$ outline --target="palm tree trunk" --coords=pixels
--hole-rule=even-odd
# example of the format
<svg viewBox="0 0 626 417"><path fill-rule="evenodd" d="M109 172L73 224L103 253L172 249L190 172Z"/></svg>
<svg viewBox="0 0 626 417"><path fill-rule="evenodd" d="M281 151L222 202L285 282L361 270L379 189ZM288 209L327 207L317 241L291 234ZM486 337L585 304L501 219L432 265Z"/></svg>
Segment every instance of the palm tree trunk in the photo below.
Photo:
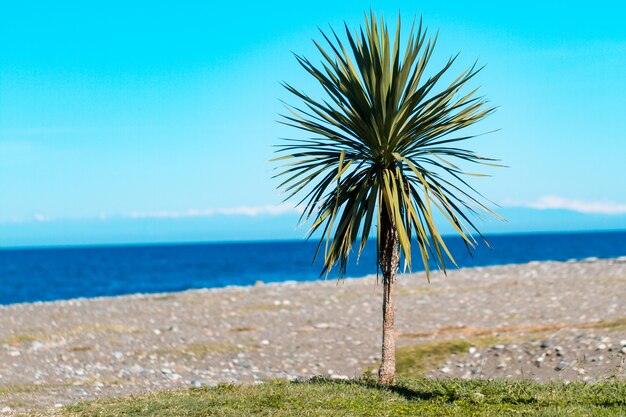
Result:
<svg viewBox="0 0 626 417"><path fill-rule="evenodd" d="M379 248L380 265L383 277L383 313L382 356L381 365L379 371L379 384L387 386L394 384L396 363L395 352L395 322L393 291L394 282L399 263L399 245L397 232L386 207L382 204L381 212L380 233L381 242Z"/></svg>

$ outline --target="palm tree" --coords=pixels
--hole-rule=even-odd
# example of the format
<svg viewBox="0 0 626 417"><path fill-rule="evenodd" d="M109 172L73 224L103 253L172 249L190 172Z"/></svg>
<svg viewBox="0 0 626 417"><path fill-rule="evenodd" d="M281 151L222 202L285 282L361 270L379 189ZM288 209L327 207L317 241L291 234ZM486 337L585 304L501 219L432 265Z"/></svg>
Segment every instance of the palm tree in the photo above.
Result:
<svg viewBox="0 0 626 417"><path fill-rule="evenodd" d="M365 27L352 34L346 24L347 45L331 28L332 36L320 32L328 45L327 50L314 41L324 60L318 68L304 57L296 55L297 62L317 80L325 93L325 99L316 100L285 82L285 88L303 102L304 106L289 106L282 123L302 130L312 137L287 140L277 147L279 155L274 161L283 161L277 176L287 178L277 187L286 193L286 200L301 194L298 205L303 208L301 221L313 221L308 234L323 231L315 257L325 245L323 275L337 265L339 276L344 276L348 259L354 243L360 240L357 257L362 253L375 221L377 226L377 269L382 273L383 291L382 361L379 372L379 384L392 385L395 379L395 350L393 288L402 253L406 269L412 265L411 244L416 241L428 278L430 263L445 271L445 258L454 261L433 219L436 210L448 221L462 238L469 250L475 246L474 232L482 236L467 215L485 213L497 216L479 200L481 196L463 178L465 171L451 161L495 165L492 160L458 147L460 143L477 135L457 134L463 129L481 120L494 111L484 98L475 96L476 91L462 92L467 83L481 70L474 66L464 71L444 88L437 89L455 61L456 55L431 76L426 77L425 71L437 39L426 39L427 29L413 24L406 45L401 47L401 20L399 16L393 44L390 40L387 24L372 13L365 18Z"/></svg>

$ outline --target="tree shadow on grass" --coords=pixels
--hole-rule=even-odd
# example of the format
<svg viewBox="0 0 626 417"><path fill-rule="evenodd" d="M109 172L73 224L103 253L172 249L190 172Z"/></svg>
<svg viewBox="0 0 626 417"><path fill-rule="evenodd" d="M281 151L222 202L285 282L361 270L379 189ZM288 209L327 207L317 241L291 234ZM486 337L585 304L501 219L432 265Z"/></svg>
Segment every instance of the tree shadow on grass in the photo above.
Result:
<svg viewBox="0 0 626 417"><path fill-rule="evenodd" d="M444 402L452 402L460 398L449 392L438 391L420 390L414 389L401 384L390 386L382 386L378 384L376 380L367 378L344 380L333 379L319 376L305 380L295 381L295 383L312 384L322 384L348 386L359 386L365 388L391 392L401 396L410 401L417 401L415 400L427 401L436 400Z"/></svg>
<svg viewBox="0 0 626 417"><path fill-rule="evenodd" d="M468 401L476 403L485 403L485 397L481 392L485 382L479 381L475 381L475 386L463 389L459 389L454 379L447 381L429 380L423 386L411 387L401 382L391 386L380 386L375 379L370 378L366 378L347 380L337 380L324 377L315 377L310 379L298 382L312 384L329 384L346 386L348 385L359 386L364 388L390 392L398 395L409 401L433 401L439 403L447 403L451 404L458 401ZM497 399L498 403L503 403L515 405L530 405L542 403L534 395L526 394L520 392L517 396L506 393L499 394Z"/></svg>
<svg viewBox="0 0 626 417"><path fill-rule="evenodd" d="M376 385L378 389L390 391L403 397L409 401L413 401L417 400L428 401L434 400L436 399L443 402L453 402L457 399L452 396L446 395L441 393L437 393L426 391L420 391L401 385L397 385L386 387Z"/></svg>

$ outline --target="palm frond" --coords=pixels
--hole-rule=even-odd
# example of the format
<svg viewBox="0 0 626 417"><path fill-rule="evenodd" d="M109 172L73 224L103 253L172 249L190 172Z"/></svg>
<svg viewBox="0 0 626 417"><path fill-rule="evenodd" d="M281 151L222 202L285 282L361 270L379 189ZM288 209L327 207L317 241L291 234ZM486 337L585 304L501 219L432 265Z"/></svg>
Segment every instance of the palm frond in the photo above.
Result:
<svg viewBox="0 0 626 417"><path fill-rule="evenodd" d="M375 224L380 224L381 208L385 208L396 231L407 269L412 267L411 246L416 242L427 274L432 261L445 271L447 261L455 262L434 221L435 213L440 213L461 237L469 250L477 244L472 233L481 234L467 214L499 216L488 208L482 197L463 177L484 174L465 172L454 160L489 166L498 166L495 160L482 157L458 145L478 135L457 135L460 131L482 120L494 111L485 98L476 95L477 89L466 91L469 83L482 69L475 65L463 71L447 85L439 87L455 63L457 56L452 57L429 78L425 75L437 41L429 38L421 20L413 23L406 45L402 47L400 17L392 40L386 23L371 12L364 26L354 33L345 25L345 41L333 30L321 33L326 46L314 41L323 61L318 65L299 55L295 56L299 64L318 81L325 94L324 99L315 99L287 83L282 85L301 102L300 106L286 105L287 112L280 122L305 132L313 137L286 140L278 147L276 161L282 164L276 177L283 178L278 188L285 192L287 200L302 195L298 204L303 207L302 222L310 222L309 236L319 231L322 235L315 257L324 246L324 274L337 265L339 276L344 276L353 245L359 241L357 257L362 252Z"/></svg>

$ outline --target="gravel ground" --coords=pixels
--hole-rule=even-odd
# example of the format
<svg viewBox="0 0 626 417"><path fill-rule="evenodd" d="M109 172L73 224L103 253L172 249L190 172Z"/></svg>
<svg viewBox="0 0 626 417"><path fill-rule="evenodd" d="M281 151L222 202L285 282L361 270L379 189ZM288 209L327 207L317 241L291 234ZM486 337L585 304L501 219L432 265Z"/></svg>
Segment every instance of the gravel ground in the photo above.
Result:
<svg viewBox="0 0 626 417"><path fill-rule="evenodd" d="M255 383L267 378L294 378L324 375L339 378L359 376L379 359L381 324L381 288L373 277L341 281L265 284L255 286L196 290L165 294L139 295L0 306L0 416L49 411L60 405L94 398L145 391L233 382ZM401 275L396 288L396 315L399 346L433 343L465 339L472 347L428 368L427 375L440 377L533 379L544 382L553 379L591 381L607 378L626 379L626 257L608 260L589 259L581 261L547 262L464 269L449 272L447 278L437 272L428 284L423 274Z"/></svg>

